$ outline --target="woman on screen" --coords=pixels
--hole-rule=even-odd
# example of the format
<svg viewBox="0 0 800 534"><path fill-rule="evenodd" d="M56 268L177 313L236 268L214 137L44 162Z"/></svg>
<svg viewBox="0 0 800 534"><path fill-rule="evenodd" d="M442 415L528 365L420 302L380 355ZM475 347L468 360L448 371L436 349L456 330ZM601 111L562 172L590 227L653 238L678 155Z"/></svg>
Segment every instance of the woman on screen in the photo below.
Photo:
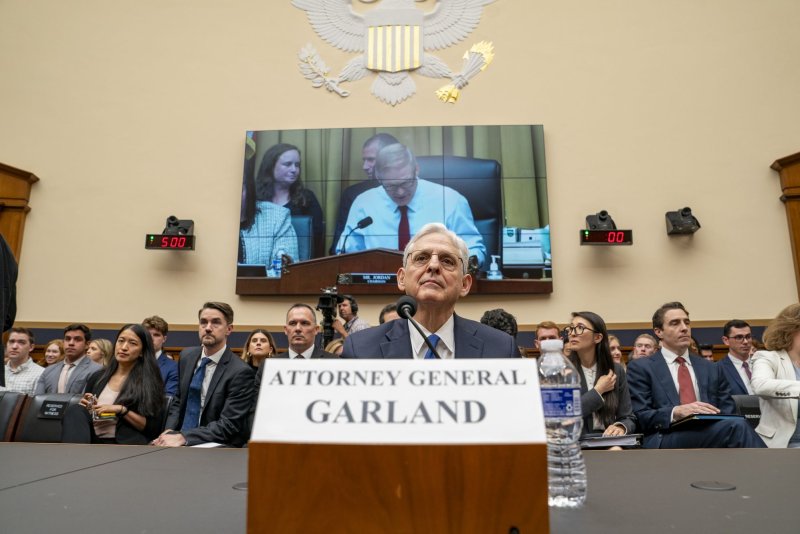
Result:
<svg viewBox="0 0 800 534"><path fill-rule="evenodd" d="M564 329L568 338L567 346L570 350L569 358L578 370L581 380L581 407L584 420L582 434L593 433L602 433L607 436L623 435L632 432L635 428L635 420L633 416L625 372L622 365L613 361L609 344L609 337L604 319L591 311L573 312L571 324Z"/></svg>
<svg viewBox="0 0 800 534"><path fill-rule="evenodd" d="M269 267L272 261L281 251L293 261L298 259L298 246L296 233L291 223L291 215L289 210L267 201L256 201L255 179L251 172L245 172L242 193L242 202L240 222L239 257L239 263L246 265L257 265Z"/></svg>
<svg viewBox="0 0 800 534"><path fill-rule="evenodd" d="M312 191L304 187L301 177L301 158L300 151L295 145L280 143L269 148L264 155L256 177L256 191L258 200L265 200L286 208L290 210L292 216L311 216L312 230L316 240L315 251L311 251L311 257L318 256L323 247L324 235L324 221L321 207L316 197ZM299 236L304 239L309 236Z"/></svg>
<svg viewBox="0 0 800 534"><path fill-rule="evenodd" d="M156 360L152 340L148 331L140 324L128 324L118 332L114 349L114 357L106 368L98 371L89 377L84 395L79 404L70 406L64 415L62 435L62 442L69 443L147 444L158 436L162 427L165 405L164 386Z"/></svg>
<svg viewBox="0 0 800 534"><path fill-rule="evenodd" d="M763 340L768 350L756 352L752 359L752 374L751 385L755 393L760 396L761 417L756 431L769 448L800 448L800 412L797 398L800 394L800 304L792 304L783 310L769 325L764 333ZM779 398L783 396L795 398Z"/></svg>

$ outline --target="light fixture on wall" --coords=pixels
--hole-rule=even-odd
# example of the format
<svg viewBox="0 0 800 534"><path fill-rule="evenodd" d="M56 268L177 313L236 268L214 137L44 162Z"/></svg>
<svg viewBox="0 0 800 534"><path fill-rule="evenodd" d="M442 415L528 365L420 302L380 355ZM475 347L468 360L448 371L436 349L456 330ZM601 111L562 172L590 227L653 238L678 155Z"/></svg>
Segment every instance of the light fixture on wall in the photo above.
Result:
<svg viewBox="0 0 800 534"><path fill-rule="evenodd" d="M666 212L665 216L666 220L667 235L689 235L694 233L702 227L697 218L693 215L690 207L684 207L682 210Z"/></svg>
<svg viewBox="0 0 800 534"><path fill-rule="evenodd" d="M586 216L586 228L590 230L612 230L616 229L616 225L609 213L605 210L601 210L595 214Z"/></svg>

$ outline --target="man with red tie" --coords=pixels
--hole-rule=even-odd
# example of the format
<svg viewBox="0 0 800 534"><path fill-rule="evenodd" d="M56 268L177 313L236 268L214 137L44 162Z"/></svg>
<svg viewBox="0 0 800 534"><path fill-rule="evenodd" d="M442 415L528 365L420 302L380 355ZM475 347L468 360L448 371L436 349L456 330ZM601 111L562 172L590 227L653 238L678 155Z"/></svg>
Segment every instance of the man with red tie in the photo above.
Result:
<svg viewBox="0 0 800 534"><path fill-rule="evenodd" d="M693 414L735 414L735 405L731 397L728 383L720 367L688 352L691 341L691 324L688 312L680 302L670 302L661 306L653 315L653 328L663 347L650 357L633 360L628 366L627 375L633 410L639 422L639 428L644 435L643 446L649 448L764 448L764 443L743 418L737 418L689 422L671 430L671 424Z"/></svg>
<svg viewBox="0 0 800 534"><path fill-rule="evenodd" d="M472 211L466 198L452 188L422 179L417 175L419 170L416 158L410 149L399 143L384 146L378 153L375 164L375 175L380 185L359 195L352 204L345 226L336 248L340 252L352 252L376 248L403 250L410 239L426 224L436 222L441 223L465 241L469 250L468 257L475 256L480 266L486 257L486 251L483 239L475 224Z"/></svg>

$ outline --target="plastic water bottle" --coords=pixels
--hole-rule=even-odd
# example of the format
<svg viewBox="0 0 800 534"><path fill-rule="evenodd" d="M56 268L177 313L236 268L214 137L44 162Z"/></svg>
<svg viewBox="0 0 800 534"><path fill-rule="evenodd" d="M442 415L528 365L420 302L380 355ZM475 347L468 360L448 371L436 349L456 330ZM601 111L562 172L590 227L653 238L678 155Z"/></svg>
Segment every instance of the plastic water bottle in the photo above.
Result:
<svg viewBox="0 0 800 534"><path fill-rule="evenodd" d="M579 443L582 426L580 391L580 378L576 369L563 354L563 342L559 340L543 340L540 345L542 353L539 359L539 375L547 437L549 506L560 508L579 508L585 503L587 482L585 466Z"/></svg>
<svg viewBox="0 0 800 534"><path fill-rule="evenodd" d="M282 258L285 253L286 252L280 248L275 254L272 259L270 264L267 269L267 277L272 278L281 278L283 266L282 262Z"/></svg>

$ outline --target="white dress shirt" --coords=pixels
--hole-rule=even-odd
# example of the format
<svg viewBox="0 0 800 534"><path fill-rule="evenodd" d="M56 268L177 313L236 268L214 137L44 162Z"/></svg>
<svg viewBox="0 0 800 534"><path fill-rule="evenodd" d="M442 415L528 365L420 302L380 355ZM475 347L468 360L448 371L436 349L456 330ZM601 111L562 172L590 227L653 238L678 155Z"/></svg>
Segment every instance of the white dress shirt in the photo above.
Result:
<svg viewBox="0 0 800 534"><path fill-rule="evenodd" d="M436 351L442 359L453 359L455 352L454 327L454 317L452 314L450 317L435 334L440 338L436 346ZM425 339L432 334L420 324L424 333L425 331L425 338L423 338L413 325L409 324L410 340L413 354L415 359L424 359L428 349Z"/></svg>
<svg viewBox="0 0 800 534"><path fill-rule="evenodd" d="M292 359L300 358L305 359L310 359L314 351L315 347L313 344L301 354L297 353L290 348L288 350L289 358Z"/></svg>
<svg viewBox="0 0 800 534"><path fill-rule="evenodd" d="M754 395L754 392L750 383L750 379L744 369L743 365L743 361L729 353L727 357L731 360L739 375L746 388L749 395ZM752 366L751 359L748 358L747 362L752 374Z"/></svg>

